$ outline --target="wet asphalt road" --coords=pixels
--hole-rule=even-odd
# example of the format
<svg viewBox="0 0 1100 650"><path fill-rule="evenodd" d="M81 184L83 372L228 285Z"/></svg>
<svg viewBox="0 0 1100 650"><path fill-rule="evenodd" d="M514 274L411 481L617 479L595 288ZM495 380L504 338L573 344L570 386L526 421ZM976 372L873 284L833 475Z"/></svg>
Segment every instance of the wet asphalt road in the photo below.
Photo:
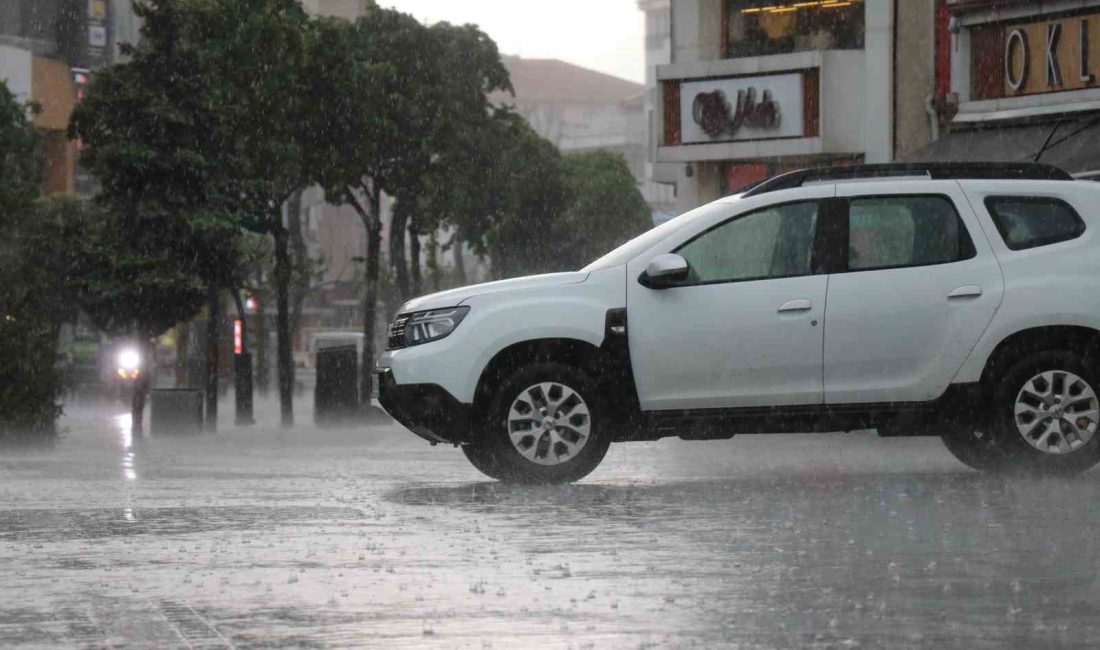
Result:
<svg viewBox="0 0 1100 650"><path fill-rule="evenodd" d="M130 439L124 420L103 410L76 410L64 420L70 432L53 450L0 449L0 645L7 647L271 647L612 648L719 647L764 648L995 648L1100 647L1100 471L1071 480L994 480L964 469L934 439L882 440L868 434L808 436L744 436L722 443L667 441L613 447L602 467L580 484L561 487L508 487L485 481L456 450L429 446L395 426L320 431L307 426L283 433L268 422L243 430L225 424L218 436Z"/></svg>

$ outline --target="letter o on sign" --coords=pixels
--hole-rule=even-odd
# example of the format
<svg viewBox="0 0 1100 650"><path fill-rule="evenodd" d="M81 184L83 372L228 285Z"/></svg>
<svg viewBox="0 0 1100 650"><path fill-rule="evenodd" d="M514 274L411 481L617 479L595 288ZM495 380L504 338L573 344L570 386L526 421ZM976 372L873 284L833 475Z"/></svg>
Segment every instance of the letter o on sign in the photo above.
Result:
<svg viewBox="0 0 1100 650"><path fill-rule="evenodd" d="M1026 82L1029 64L1029 55L1027 35L1023 30L1017 29L1011 32L1006 40L1005 61L1005 72L1007 84L1015 91L1019 91ZM1014 62L1014 55L1018 51L1018 61L1019 69L1018 74Z"/></svg>

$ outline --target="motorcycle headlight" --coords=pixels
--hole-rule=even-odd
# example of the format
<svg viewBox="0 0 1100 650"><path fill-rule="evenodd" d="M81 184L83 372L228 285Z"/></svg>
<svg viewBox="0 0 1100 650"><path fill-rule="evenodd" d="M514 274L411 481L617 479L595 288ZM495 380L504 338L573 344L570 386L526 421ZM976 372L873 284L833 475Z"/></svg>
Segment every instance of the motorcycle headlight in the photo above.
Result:
<svg viewBox="0 0 1100 650"><path fill-rule="evenodd" d="M119 369L127 371L133 371L141 367L141 355L135 348L124 348L117 354L117 365Z"/></svg>
<svg viewBox="0 0 1100 650"><path fill-rule="evenodd" d="M405 346L414 346L438 340L444 338L452 333L462 321L469 311L469 307L458 307L413 313L409 318L405 326Z"/></svg>

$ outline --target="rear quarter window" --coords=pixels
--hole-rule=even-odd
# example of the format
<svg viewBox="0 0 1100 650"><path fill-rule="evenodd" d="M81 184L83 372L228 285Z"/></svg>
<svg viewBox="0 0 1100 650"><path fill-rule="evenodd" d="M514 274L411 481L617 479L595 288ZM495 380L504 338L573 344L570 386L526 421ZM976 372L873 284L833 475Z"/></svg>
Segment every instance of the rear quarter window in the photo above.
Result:
<svg viewBox="0 0 1100 650"><path fill-rule="evenodd" d="M1074 208L1063 200L1051 197L998 196L986 198L985 204L1005 244L1012 250L1023 250L1073 240L1085 232L1084 222Z"/></svg>

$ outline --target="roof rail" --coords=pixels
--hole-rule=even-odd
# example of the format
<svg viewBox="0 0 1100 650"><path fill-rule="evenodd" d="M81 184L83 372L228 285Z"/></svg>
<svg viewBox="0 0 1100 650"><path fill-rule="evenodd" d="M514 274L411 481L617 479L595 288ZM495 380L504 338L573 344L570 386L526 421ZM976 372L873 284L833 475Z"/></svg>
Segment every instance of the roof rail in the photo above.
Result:
<svg viewBox="0 0 1100 650"><path fill-rule="evenodd" d="M744 193L744 198L774 191L799 187L809 182L909 176L925 176L931 179L1017 179L1040 180L1074 180L1072 176L1060 168L1048 164L1027 162L934 162L930 163L898 163L840 166L805 169L785 173L766 180Z"/></svg>

